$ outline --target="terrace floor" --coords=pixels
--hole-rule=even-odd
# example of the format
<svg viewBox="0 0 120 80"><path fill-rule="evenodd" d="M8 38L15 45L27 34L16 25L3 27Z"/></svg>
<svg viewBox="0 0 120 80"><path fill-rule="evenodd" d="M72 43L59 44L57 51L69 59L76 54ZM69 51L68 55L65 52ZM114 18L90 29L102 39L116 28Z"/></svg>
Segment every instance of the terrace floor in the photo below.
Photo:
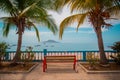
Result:
<svg viewBox="0 0 120 80"><path fill-rule="evenodd" d="M75 72L73 69L72 71L72 67L71 64L64 64L64 65L60 63L61 64L48 64L48 68L47 72L43 72L42 69L42 65L40 62L39 65L29 73L25 73L9 74L0 74L0 80L120 80L120 73L103 73L91 74L87 74L78 64L77 68L78 72Z"/></svg>

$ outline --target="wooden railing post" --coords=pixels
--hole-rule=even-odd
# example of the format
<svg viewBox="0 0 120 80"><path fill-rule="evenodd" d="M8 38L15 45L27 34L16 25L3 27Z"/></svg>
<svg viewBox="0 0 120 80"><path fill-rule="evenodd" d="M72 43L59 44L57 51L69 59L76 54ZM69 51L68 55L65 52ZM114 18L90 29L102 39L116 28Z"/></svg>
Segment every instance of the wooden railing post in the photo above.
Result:
<svg viewBox="0 0 120 80"><path fill-rule="evenodd" d="M45 57L47 54L47 49L45 49L43 51Z"/></svg>
<svg viewBox="0 0 120 80"><path fill-rule="evenodd" d="M5 55L5 61L8 61L9 59L9 55L8 51Z"/></svg>

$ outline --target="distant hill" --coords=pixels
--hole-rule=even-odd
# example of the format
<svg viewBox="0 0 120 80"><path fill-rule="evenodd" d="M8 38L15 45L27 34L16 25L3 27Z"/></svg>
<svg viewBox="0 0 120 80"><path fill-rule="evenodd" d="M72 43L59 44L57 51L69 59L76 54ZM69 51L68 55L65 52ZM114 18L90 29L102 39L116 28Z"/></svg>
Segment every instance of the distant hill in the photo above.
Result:
<svg viewBox="0 0 120 80"><path fill-rule="evenodd" d="M54 40L48 40L43 42L44 43L60 43Z"/></svg>

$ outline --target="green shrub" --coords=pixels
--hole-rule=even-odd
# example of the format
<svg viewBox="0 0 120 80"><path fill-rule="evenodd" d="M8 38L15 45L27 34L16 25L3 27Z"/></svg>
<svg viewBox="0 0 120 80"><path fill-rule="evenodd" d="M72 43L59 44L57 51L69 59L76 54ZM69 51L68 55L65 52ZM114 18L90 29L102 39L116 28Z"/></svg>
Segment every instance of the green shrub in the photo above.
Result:
<svg viewBox="0 0 120 80"><path fill-rule="evenodd" d="M89 69L95 69L95 65L97 64L99 59L98 60L98 56L95 56L95 54L90 52L88 53L87 54L87 59L89 63L90 67L89 65Z"/></svg>
<svg viewBox="0 0 120 80"><path fill-rule="evenodd" d="M109 47L119 53L120 51L120 41L116 42L113 44L114 45Z"/></svg>
<svg viewBox="0 0 120 80"><path fill-rule="evenodd" d="M2 62L1 58L5 55L6 51L7 47L8 49L8 44L5 42L0 42L0 66L1 64L1 60Z"/></svg>
<svg viewBox="0 0 120 80"><path fill-rule="evenodd" d="M25 66L27 62L31 62L34 58L34 53L32 51L33 48L31 47L27 47L26 50L26 54L22 55L21 58L22 56L21 60L23 61L23 65Z"/></svg>
<svg viewBox="0 0 120 80"><path fill-rule="evenodd" d="M116 42L115 42L112 47L111 45L110 48L114 50L114 52L115 50L117 55L115 56L112 55L109 57L113 58L116 63L120 65L120 41Z"/></svg>

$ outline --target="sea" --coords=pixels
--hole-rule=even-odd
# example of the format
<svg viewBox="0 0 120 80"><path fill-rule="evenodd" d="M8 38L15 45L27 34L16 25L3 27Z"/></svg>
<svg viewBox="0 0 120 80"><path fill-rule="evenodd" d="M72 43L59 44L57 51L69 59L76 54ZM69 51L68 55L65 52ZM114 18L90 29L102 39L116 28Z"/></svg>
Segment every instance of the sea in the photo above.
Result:
<svg viewBox="0 0 120 80"><path fill-rule="evenodd" d="M28 36L27 37L26 36L24 37L25 39L24 40L26 40L26 41L23 41L23 43L22 43L21 51L26 51L27 47L31 46L31 47L33 47L33 50L32 51L43 51L44 49L47 49L48 51L98 51L99 49L98 48L97 40L96 39L98 38L96 36L94 37L95 34L93 35L93 34L86 34L84 32L85 36L90 37L90 38L84 38L84 35L81 33L78 32L80 35L83 35L82 37L81 36L77 36L77 37L80 37L83 38L83 40L86 39L87 40L79 43L79 42L78 43L74 43L74 42L68 43L68 42L56 42L56 41L53 41L53 42L36 42L35 40L34 42L31 42L33 40L29 41L30 38L31 38L30 36L33 36L34 37L34 35L29 34L30 36ZM112 50L109 46L112 46L114 42L120 41L119 33L120 33L120 24L115 25L114 27L111 27L111 29L106 31L103 31L103 39L105 40L103 42L104 42L104 48L106 52L107 50ZM17 37L11 34L11 35L9 36L9 38L8 38L10 41L7 40L6 38L5 40L7 40L7 42L10 42L8 43L9 44L9 47L8 48L7 51L16 51L16 48L17 48L17 41L16 40ZM70 32L66 33L67 37L70 37L70 35L72 35L72 37L74 36L72 34L77 35L74 33L71 32L71 34L70 34ZM4 42L4 40L3 38L2 35L0 35L0 42L3 39ZM43 35L45 34L47 37L45 37L45 40L46 38L50 39L48 38L49 36L47 36L48 34L46 35L46 33L43 34ZM93 39L92 41L89 41L90 38L95 38L95 40ZM2 31L2 28L0 27L0 33L3 34L1 32ZM15 34L11 31L11 33ZM30 37L29 40L28 37ZM0 25L1 27L2 25ZM52 39L54 39L53 37ZM12 37L14 37L12 38ZM71 38L71 39L73 39ZM76 36L75 36L76 37ZM51 38L51 37L50 38ZM44 39L43 40L44 40ZM83 43L84 42L84 43Z"/></svg>
<svg viewBox="0 0 120 80"><path fill-rule="evenodd" d="M33 44L27 45L23 44L21 48L21 51L26 51L27 47L29 47L29 46L33 48L32 51L44 51L42 50L47 49L49 51L97 51L98 49L98 45L97 44L87 43L40 43L38 44ZM16 44L12 44L12 46L11 44L7 50L8 51L16 51L17 45ZM110 46L109 48L110 44L104 44L105 51L106 50L111 50L111 49Z"/></svg>

